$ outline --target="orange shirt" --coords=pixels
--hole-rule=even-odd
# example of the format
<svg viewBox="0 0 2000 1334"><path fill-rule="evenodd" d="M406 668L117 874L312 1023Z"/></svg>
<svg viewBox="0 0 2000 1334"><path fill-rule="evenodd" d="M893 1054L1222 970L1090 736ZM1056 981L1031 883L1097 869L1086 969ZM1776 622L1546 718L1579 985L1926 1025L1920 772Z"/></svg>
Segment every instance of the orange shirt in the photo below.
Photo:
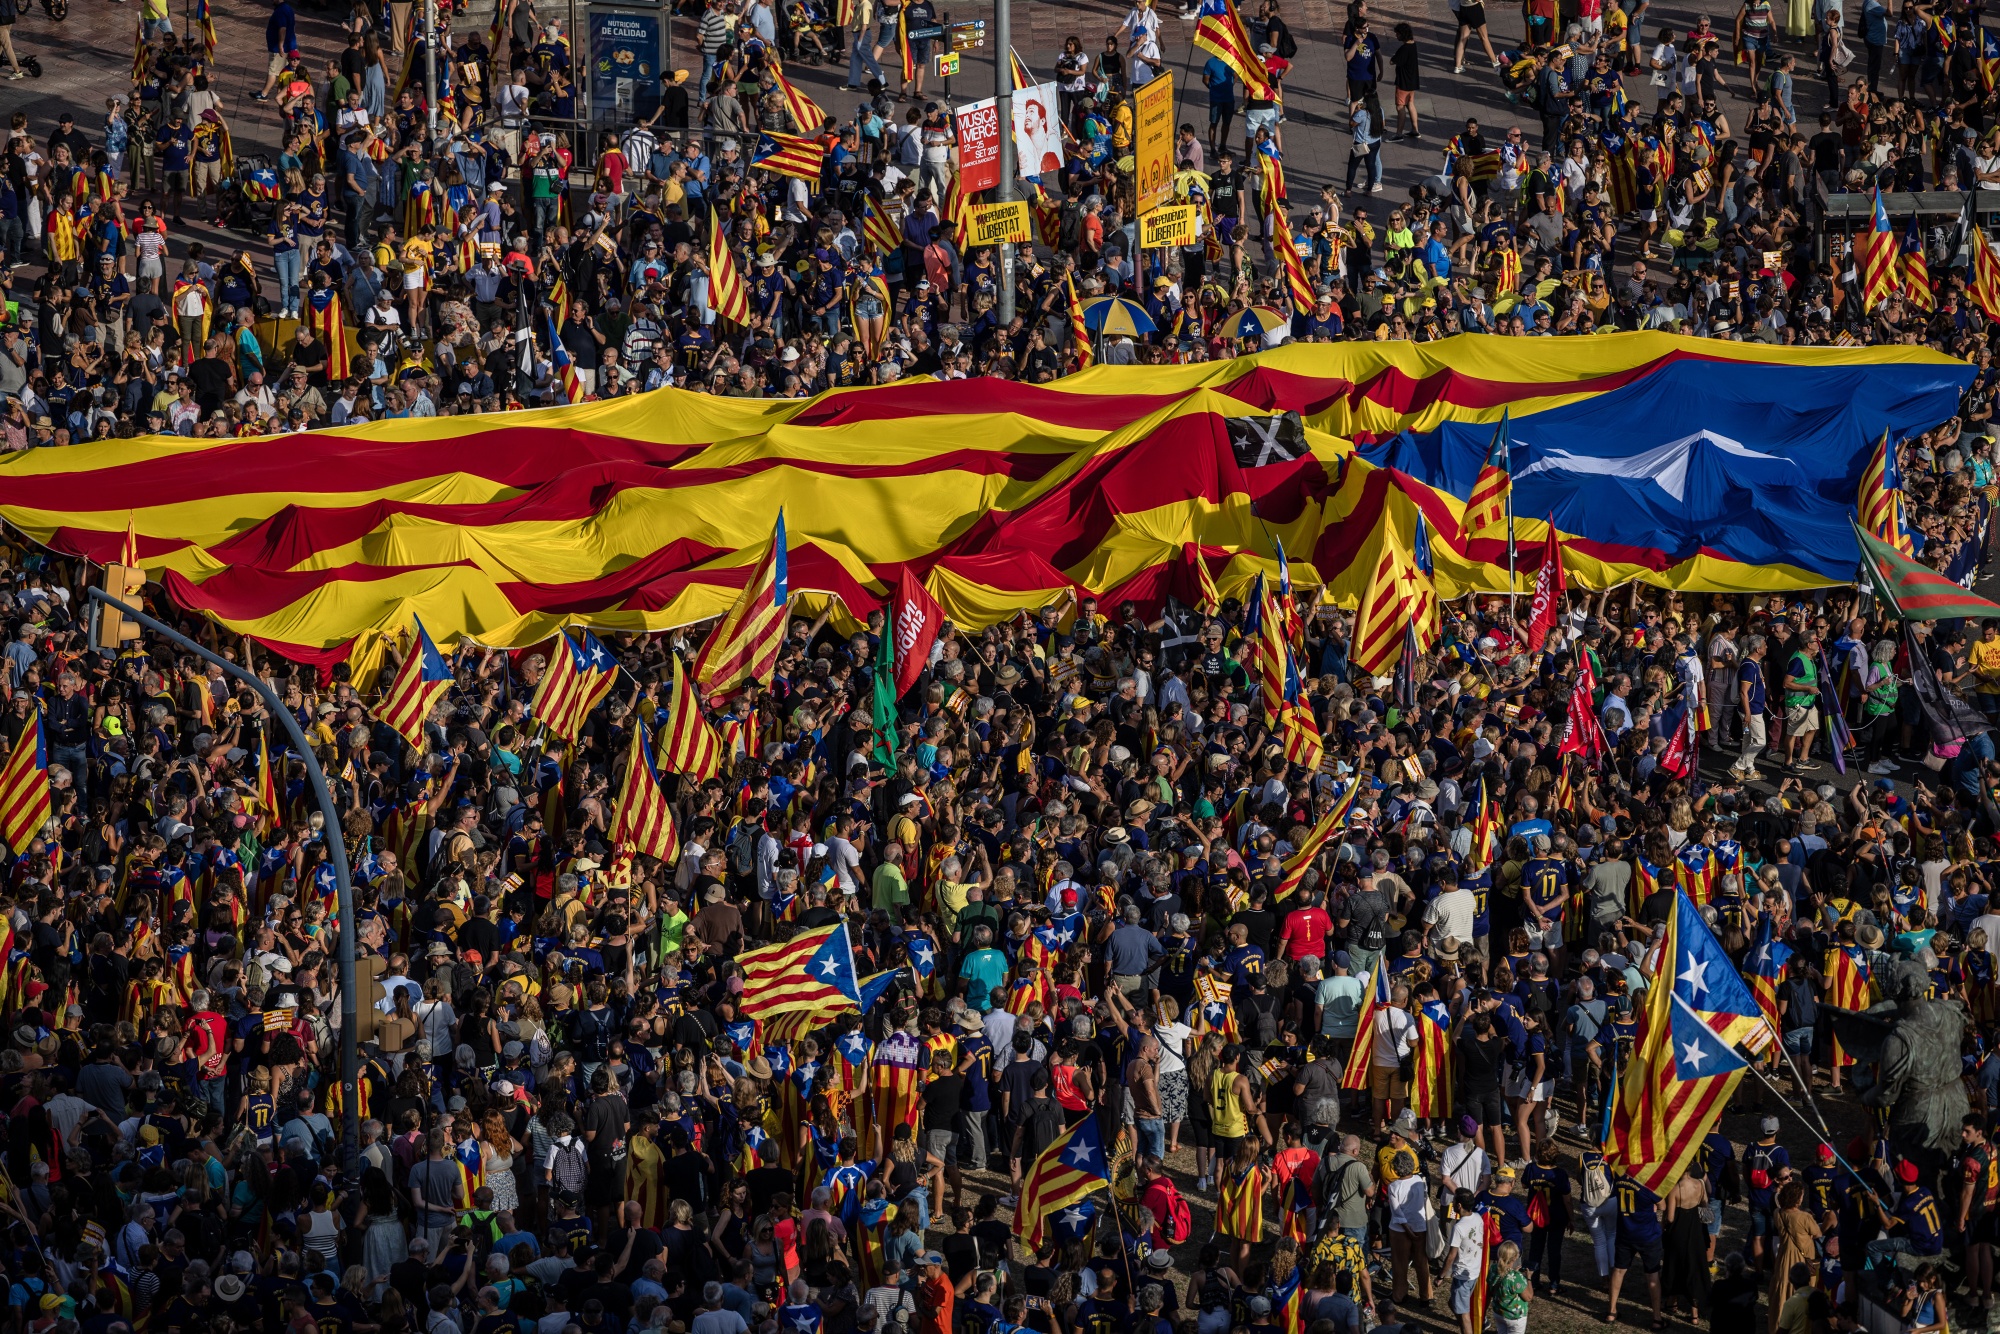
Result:
<svg viewBox="0 0 2000 1334"><path fill-rule="evenodd" d="M952 1283L944 1274L934 1272L918 1282L918 1334L953 1334L955 1293Z"/></svg>

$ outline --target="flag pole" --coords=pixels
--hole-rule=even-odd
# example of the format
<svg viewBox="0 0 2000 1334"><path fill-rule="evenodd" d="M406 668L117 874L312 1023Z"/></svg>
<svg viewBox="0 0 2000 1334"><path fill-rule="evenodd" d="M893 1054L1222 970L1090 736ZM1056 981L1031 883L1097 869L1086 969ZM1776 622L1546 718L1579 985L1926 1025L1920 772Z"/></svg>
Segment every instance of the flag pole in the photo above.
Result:
<svg viewBox="0 0 2000 1334"><path fill-rule="evenodd" d="M1882 1206L1881 1198L1856 1167L1847 1161L1838 1147L1794 1106L1784 1098L1780 1090L1765 1077L1754 1062L1748 1062L1744 1068L1760 1080L1821 1144L1825 1145L1833 1155L1836 1162L1848 1171L1878 1205Z"/></svg>

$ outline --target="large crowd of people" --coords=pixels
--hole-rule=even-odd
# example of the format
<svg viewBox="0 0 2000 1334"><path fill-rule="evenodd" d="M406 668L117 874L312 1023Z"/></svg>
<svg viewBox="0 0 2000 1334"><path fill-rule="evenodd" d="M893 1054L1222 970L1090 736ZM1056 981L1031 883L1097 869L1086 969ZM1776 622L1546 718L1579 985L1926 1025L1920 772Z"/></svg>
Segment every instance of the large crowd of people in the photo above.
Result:
<svg viewBox="0 0 2000 1334"><path fill-rule="evenodd" d="M1864 1318L1924 1334L1989 1310L2000 1205L2000 915L1989 906L1998 765L1989 733L1937 743L1918 683L1936 681L2000 720L2000 623L1901 627L1851 590L1751 597L1631 587L1570 596L1555 633L1532 652L1506 598L1452 603L1441 642L1396 679L1350 667L1351 615L1308 605L1296 645L1326 762L1300 769L1262 717L1241 606L1059 604L941 636L878 754L874 682L882 627L796 621L768 686L710 702L734 748L722 778L668 781L682 850L657 863L611 841L620 769L701 631L605 637L621 682L563 747L534 718L542 654L461 648L417 747L380 721L381 685L309 670L189 620L188 630L272 683L334 783L335 826L308 796L300 758L257 694L151 632L114 656L89 645L85 566L18 546L5 554L2 742L11 750L38 709L56 812L0 886L6 1318L20 1332L558 1334L1360 1334L1385 1326L1521 1334L1538 1302L1616 1320L1820 1334ZM1456 8L1455 64L1490 62L1531 128L1454 125L1436 168L1383 202L1381 81L1393 79L1395 133L1421 137L1417 34L1351 3L1342 35L1354 154L1346 191L1281 186L1293 37L1275 0L1242 17L1279 97L1254 99L1219 59L1203 70L1208 125L1179 127L1175 190L1202 218L1193 245L1137 250L1129 90L1157 74L1184 20L1141 1L1095 53L1072 36L1054 65L1069 161L1039 180L1013 320L1000 320L1000 253L954 242L951 105L923 87L933 6L713 0L699 13L699 63L606 133L580 120L570 35L520 0L483 24L440 22L439 86L426 81L420 6L359 7L324 51L277 0L256 106L226 107L208 85L208 35L139 0L133 64L93 129L16 112L0 191L0 247L20 319L0 333L6 448L149 434L244 435L676 388L785 397L916 374L1053 379L1080 363L1201 360L1280 341L1660 328L1789 344L1925 341L1981 367L1955 418L1896 447L1919 558L1967 585L1984 570L1994 489L1991 358L1953 219L1916 227L1896 294L1869 309L1827 216L1842 193L2000 189L1980 29L1965 8L1747 4L1732 18L1655 32L1644 6L1527 0L1517 46L1470 0ZM1719 1130L1664 1199L1605 1163L1605 1103L1656 967L1649 948L1684 891L1745 969L1753 941L1789 943L1772 1047L1740 1101L1769 1113ZM1860 1109L1832 1021L1909 960L1967 1017L1970 1114L1950 1162L1899 1158ZM844 920L871 1004L802 1025L744 1019L742 954ZM1113 1167L1106 1189L1029 1229L1013 1214L1038 1154L1093 1116ZM846 63L858 110L800 125L783 69ZM1139 304L1157 331L1076 341L1070 287ZM1594 768L1556 751L1584 669L1611 753ZM751 301L747 325L716 315L708 228L722 226ZM351 999L362 1051L357 1158L342 1143L341 1013ZM765 132L823 139L818 182L754 167ZM1291 886L1283 862L1357 776L1346 824ZM892 1108L860 1072L891 1050L922 1067ZM1690 705L1707 720L1698 773L1661 763ZM1450 1093L1412 1079L1421 1025L1443 1032ZM239 156L230 131L279 117L278 157ZM1783 1110L1809 1102L1854 1137L1834 1151ZM1291 231L1312 302L1296 310L1275 229ZM335 940L355 935L358 994L341 997ZM350 920L333 879L333 839L355 869ZM260 240L188 244L190 217Z"/></svg>

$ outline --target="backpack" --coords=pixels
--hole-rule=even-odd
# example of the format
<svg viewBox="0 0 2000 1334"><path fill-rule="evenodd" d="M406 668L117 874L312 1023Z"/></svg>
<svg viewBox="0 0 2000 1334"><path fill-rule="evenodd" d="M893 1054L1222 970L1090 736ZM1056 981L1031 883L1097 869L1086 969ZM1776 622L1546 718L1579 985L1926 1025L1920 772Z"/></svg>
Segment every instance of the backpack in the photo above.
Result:
<svg viewBox="0 0 2000 1334"><path fill-rule="evenodd" d="M1772 1159L1768 1146L1753 1144L1746 1149L1743 1158L1745 1179L1752 1190L1768 1190L1772 1183L1771 1171Z"/></svg>
<svg viewBox="0 0 2000 1334"><path fill-rule="evenodd" d="M1267 993L1260 995L1254 993L1244 996L1244 1004L1250 1015L1250 1040L1259 1048L1267 1046L1276 1039L1278 1031L1278 1001Z"/></svg>
<svg viewBox="0 0 2000 1334"><path fill-rule="evenodd" d="M1061 211L1059 227L1059 239L1061 248L1066 251L1075 251L1081 243L1081 225L1084 214L1080 205L1072 201L1065 204Z"/></svg>
<svg viewBox="0 0 2000 1334"><path fill-rule="evenodd" d="M1582 1196L1586 1208L1595 1210L1609 1200L1612 1192L1606 1169L1602 1163L1592 1163L1584 1168Z"/></svg>
<svg viewBox="0 0 2000 1334"><path fill-rule="evenodd" d="M587 1156L583 1148L572 1140L568 1143L559 1142L555 1145L551 1168L552 1180L557 1189L574 1193L581 1193L587 1180Z"/></svg>
<svg viewBox="0 0 2000 1334"><path fill-rule="evenodd" d="M1192 1220L1190 1207L1171 1180L1166 1180L1168 1196L1164 1203L1164 1216L1156 1216L1156 1224L1163 1239L1170 1245L1178 1245L1188 1240L1192 1230Z"/></svg>
<svg viewBox="0 0 2000 1334"><path fill-rule="evenodd" d="M600 1012L585 1007L577 1013L572 1041L577 1060L587 1063L599 1063L607 1059L611 1034L608 1011Z"/></svg>
<svg viewBox="0 0 2000 1334"><path fill-rule="evenodd" d="M730 864L732 871L738 875L748 877L754 875L756 868L756 854L757 835L756 826L748 821L737 824L730 846Z"/></svg>

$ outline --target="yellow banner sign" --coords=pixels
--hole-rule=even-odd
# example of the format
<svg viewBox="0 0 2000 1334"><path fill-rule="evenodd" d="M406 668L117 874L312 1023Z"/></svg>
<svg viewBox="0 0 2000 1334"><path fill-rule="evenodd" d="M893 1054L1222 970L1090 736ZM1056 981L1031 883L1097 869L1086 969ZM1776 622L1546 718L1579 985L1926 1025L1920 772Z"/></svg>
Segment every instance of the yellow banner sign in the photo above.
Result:
<svg viewBox="0 0 2000 1334"><path fill-rule="evenodd" d="M1023 200L976 206L972 212L969 245L976 246L1008 243L1025 244L1031 239L1029 205Z"/></svg>
<svg viewBox="0 0 2000 1334"><path fill-rule="evenodd" d="M1134 92L1134 149L1138 210L1143 217L1171 197L1173 176L1174 94L1171 72L1164 70Z"/></svg>
<svg viewBox="0 0 2000 1334"><path fill-rule="evenodd" d="M1140 245L1147 249L1193 245L1197 240L1197 210L1193 203L1160 207L1142 216Z"/></svg>

